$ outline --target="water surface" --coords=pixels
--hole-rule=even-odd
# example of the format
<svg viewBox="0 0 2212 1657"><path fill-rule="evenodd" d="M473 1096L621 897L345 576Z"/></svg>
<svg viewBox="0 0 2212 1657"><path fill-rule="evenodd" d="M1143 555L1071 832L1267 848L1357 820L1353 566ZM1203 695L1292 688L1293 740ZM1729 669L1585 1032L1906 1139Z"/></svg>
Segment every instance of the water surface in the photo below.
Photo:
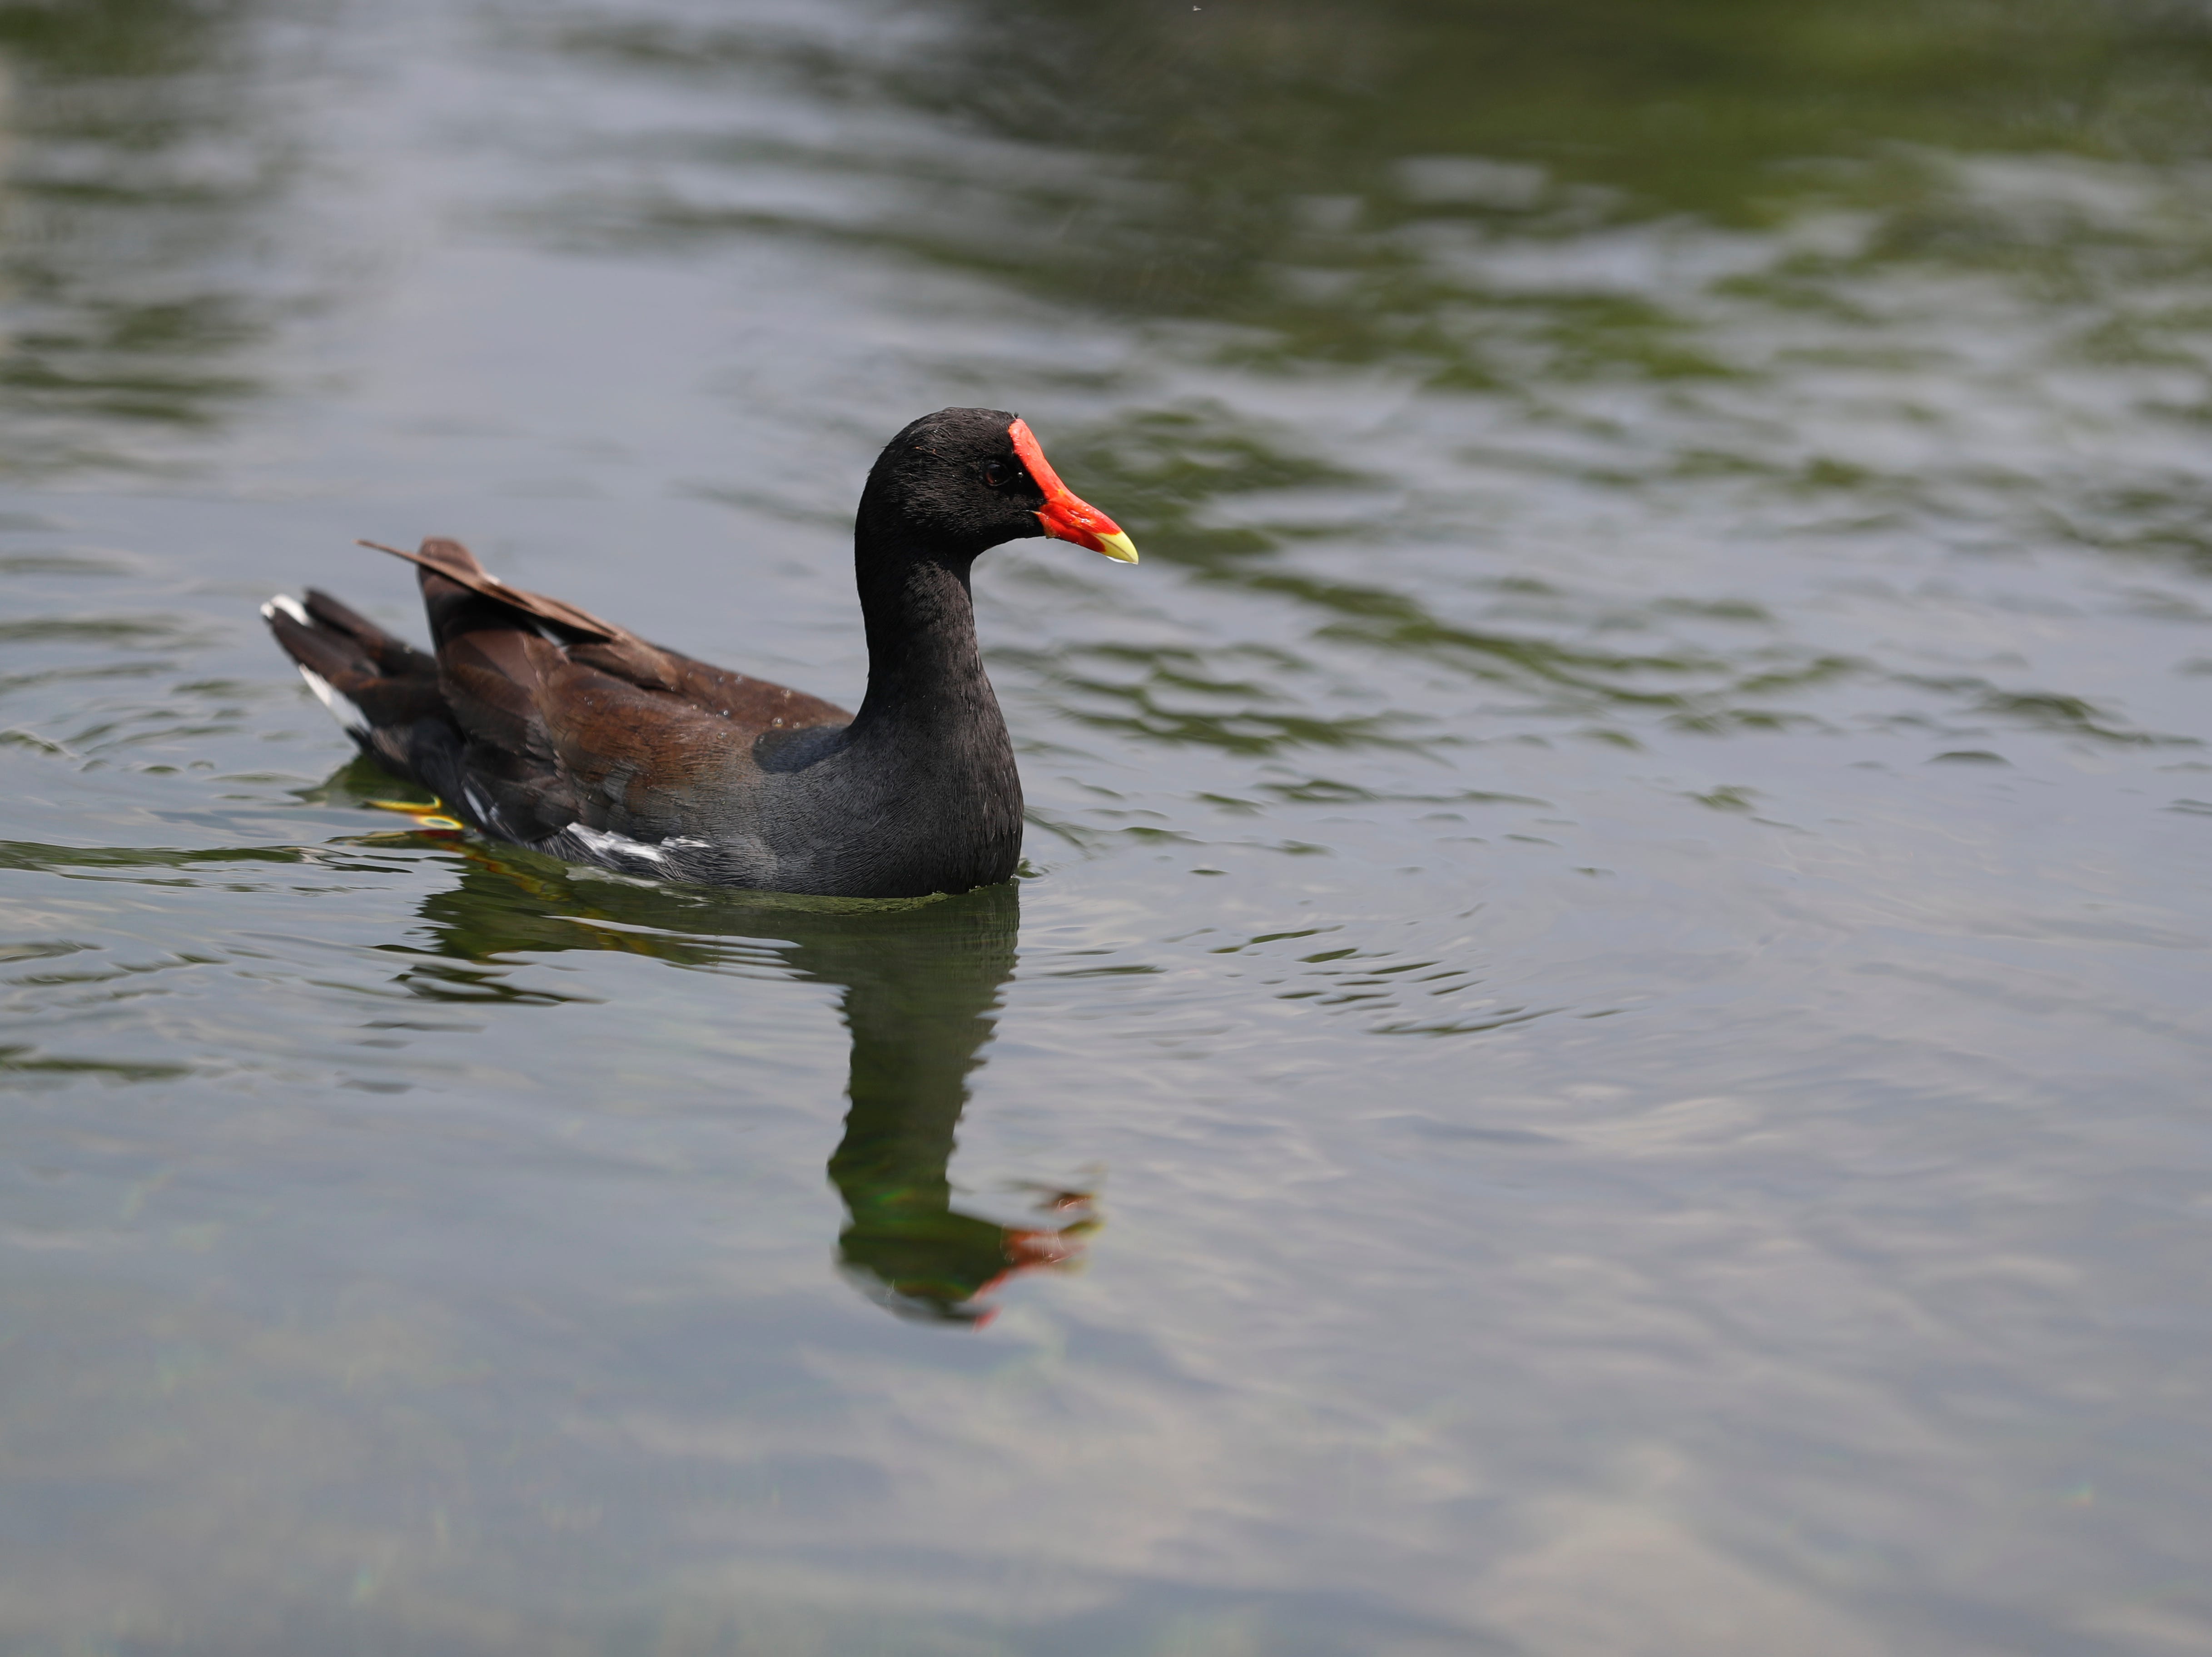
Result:
<svg viewBox="0 0 2212 1657"><path fill-rule="evenodd" d="M2208 946L2212 944L2212 23L2191 7L1677 0L1328 4L428 0L7 0L0 294L0 1643L27 1653L1771 1654L2212 1653L2201 1520L2212 1441ZM253 606L310 582L417 631L406 572L349 542L459 535L499 571L681 647L854 705L866 671L847 560L859 479L890 430L948 402L1020 409L1066 478L1136 536L1135 570L1033 540L978 566L980 623L1032 808L1018 886L887 910L650 886L417 827L284 667Z"/></svg>

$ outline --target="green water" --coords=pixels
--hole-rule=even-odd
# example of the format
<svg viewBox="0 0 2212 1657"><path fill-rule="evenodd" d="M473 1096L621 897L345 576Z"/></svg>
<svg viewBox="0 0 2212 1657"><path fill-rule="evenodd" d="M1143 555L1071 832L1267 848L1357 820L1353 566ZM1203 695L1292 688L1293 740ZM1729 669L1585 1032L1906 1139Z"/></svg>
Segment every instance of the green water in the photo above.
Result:
<svg viewBox="0 0 2212 1657"><path fill-rule="evenodd" d="M2212 15L2195 3L1565 0L1552 3L771 0L0 0L0 1649L39 1657L362 1654L1719 1657L2212 1654L2202 1514L2212 1460ZM1019 409L1066 480L1134 535L1136 570L1032 540L978 565L980 626L1032 809L1018 886L888 910L648 886L415 827L283 662L254 607L310 582L419 637L406 572L350 542L458 535L498 571L692 652L854 705L866 670L848 569L850 509L876 448L912 416L954 402Z"/></svg>

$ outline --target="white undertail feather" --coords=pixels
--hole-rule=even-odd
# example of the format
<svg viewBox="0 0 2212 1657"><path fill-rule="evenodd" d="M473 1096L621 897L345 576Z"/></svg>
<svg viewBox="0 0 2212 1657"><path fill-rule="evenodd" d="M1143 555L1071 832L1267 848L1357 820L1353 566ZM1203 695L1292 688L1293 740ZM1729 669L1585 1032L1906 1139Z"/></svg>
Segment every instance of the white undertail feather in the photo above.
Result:
<svg viewBox="0 0 2212 1657"><path fill-rule="evenodd" d="M302 664L295 664L305 682L342 727L352 734L367 736L372 729L371 723L358 705L316 673Z"/></svg>
<svg viewBox="0 0 2212 1657"><path fill-rule="evenodd" d="M308 687L345 730L360 736L367 736L373 728L360 707L307 665L295 663ZM312 619L300 602L288 594L277 594L264 603L259 612L270 620L280 612L303 626L313 626Z"/></svg>

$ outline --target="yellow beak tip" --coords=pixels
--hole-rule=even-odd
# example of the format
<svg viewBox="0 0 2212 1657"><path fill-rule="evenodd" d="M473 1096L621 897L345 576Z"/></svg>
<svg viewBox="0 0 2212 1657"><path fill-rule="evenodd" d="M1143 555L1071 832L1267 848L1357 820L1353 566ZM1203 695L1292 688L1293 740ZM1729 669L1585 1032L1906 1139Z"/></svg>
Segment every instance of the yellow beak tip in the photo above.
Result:
<svg viewBox="0 0 2212 1657"><path fill-rule="evenodd" d="M1118 532L1099 537L1101 543L1099 549L1103 555L1121 563L1134 564L1139 562L1139 554L1133 544L1126 533Z"/></svg>

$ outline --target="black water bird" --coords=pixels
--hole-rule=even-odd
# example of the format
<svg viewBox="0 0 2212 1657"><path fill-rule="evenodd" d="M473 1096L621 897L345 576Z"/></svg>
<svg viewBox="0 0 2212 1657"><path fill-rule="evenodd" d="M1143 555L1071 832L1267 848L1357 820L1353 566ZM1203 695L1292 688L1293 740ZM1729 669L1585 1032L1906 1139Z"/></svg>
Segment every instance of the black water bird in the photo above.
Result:
<svg viewBox="0 0 2212 1657"><path fill-rule="evenodd" d="M1048 535L1134 564L1129 537L1061 484L1024 421L1002 411L951 408L915 421L889 442L870 472L856 515L855 571L869 650L868 687L858 713L655 646L570 604L503 584L456 541L431 539L413 553L380 547L418 565L434 651L418 651L320 591L262 606L278 642L365 752L435 794L460 821L493 838L629 874L798 893L887 899L960 892L1009 880L1020 856L1023 799L1012 745L977 647L969 581L972 561L988 548L1023 537Z"/></svg>

